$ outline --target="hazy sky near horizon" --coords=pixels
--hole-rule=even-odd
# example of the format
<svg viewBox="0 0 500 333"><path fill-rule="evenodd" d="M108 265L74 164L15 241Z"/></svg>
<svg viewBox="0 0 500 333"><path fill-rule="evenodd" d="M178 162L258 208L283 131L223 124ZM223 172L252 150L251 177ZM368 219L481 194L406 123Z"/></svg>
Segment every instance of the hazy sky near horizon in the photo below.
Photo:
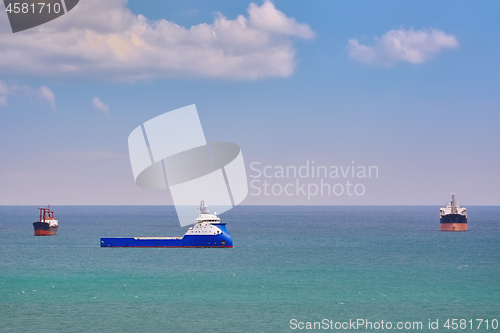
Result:
<svg viewBox="0 0 500 333"><path fill-rule="evenodd" d="M500 205L500 91L499 1L296 1L224 1L82 0L70 13L39 27L12 35L5 11L0 13L0 205L127 204L173 204L168 191L142 189L135 185L128 156L127 137L134 128L157 115L195 103L208 141L229 141L241 146L251 186L245 204L268 204L443 205L454 190L462 205ZM313 191L322 181L344 193L307 196L307 186ZM308 177L277 178L285 167L309 169ZM379 177L357 178L363 167L375 166ZM312 166L326 166L328 177L312 177ZM348 195L346 181L358 186L358 194ZM291 195L277 193L288 184ZM264 181L269 182L269 195L264 194ZM304 184L305 195L296 188ZM336 168L338 178L329 177ZM260 173L267 166L267 178Z"/></svg>

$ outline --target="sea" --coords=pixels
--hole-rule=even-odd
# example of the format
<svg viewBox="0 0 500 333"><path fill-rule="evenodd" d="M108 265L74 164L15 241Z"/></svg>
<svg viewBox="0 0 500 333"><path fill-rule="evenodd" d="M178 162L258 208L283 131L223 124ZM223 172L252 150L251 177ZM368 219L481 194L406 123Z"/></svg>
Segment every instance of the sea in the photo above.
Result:
<svg viewBox="0 0 500 333"><path fill-rule="evenodd" d="M283 332L306 331L371 332L500 332L500 207L468 206L469 232L439 232L439 206L239 206L221 215L233 239L234 247L225 249L191 248L100 248L100 237L163 236L182 236L188 227L180 228L173 206L52 206L60 225L56 236L34 237L32 224L38 217L37 206L0 206L0 332Z"/></svg>

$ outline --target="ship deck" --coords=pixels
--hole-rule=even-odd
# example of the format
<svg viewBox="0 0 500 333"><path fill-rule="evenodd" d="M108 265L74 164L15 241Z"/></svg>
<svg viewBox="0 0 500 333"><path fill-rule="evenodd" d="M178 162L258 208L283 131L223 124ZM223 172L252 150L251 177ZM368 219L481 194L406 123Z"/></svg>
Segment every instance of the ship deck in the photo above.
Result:
<svg viewBox="0 0 500 333"><path fill-rule="evenodd" d="M177 239L181 239L184 237L159 237L154 236L150 237L132 237L136 240L162 240Z"/></svg>

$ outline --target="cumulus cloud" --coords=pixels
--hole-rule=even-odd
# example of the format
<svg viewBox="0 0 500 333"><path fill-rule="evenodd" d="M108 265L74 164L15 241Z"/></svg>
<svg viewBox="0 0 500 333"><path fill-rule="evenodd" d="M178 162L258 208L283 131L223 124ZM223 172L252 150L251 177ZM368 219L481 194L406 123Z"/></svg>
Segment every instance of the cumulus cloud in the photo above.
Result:
<svg viewBox="0 0 500 333"><path fill-rule="evenodd" d="M7 85L4 81L0 80L0 106L8 106L8 97L9 95L16 98L20 98L31 101L47 102L52 109L56 110L55 95L49 87L43 86L36 88L32 87L28 85Z"/></svg>
<svg viewBox="0 0 500 333"><path fill-rule="evenodd" d="M256 79L268 77L286 77L292 74L296 65L294 41L298 39L314 39L314 33L307 24L300 23L277 9L271 1L267 0L261 5L250 4L246 15L240 15L234 19L228 19L219 12L210 24L205 23L186 28L164 19L152 21L141 15L134 15L126 6L126 0L83 0L70 12L57 19L33 29L14 34L0 34L0 71L8 75L19 75L53 77L90 77L123 81L133 81L166 77L179 77L194 76L236 79Z"/></svg>
<svg viewBox="0 0 500 333"><path fill-rule="evenodd" d="M101 101L99 97L94 97L91 102L94 109L107 114L109 111L109 106Z"/></svg>
<svg viewBox="0 0 500 333"><path fill-rule="evenodd" d="M52 109L56 109L55 100L55 95L48 87L44 86L43 86L39 88L39 92L42 99L46 100L50 105Z"/></svg>
<svg viewBox="0 0 500 333"><path fill-rule="evenodd" d="M413 64L420 64L428 60L444 49L458 48L459 44L455 36L436 29L410 30L401 29L399 30L392 30L381 36L374 38L375 42L373 46L364 45L359 43L358 39L351 39L348 43L348 48L351 58L366 64L386 66L391 66L399 62L407 62Z"/></svg>

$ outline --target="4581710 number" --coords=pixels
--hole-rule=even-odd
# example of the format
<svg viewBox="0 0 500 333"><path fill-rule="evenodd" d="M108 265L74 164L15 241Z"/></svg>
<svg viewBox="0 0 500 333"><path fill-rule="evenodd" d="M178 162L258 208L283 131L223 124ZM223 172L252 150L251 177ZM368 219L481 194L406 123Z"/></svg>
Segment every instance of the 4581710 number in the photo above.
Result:
<svg viewBox="0 0 500 333"><path fill-rule="evenodd" d="M454 330L461 329L469 329L471 330L483 328L484 329L492 329L496 330L499 326L498 320L496 319L491 320L487 319L475 319L475 321L472 319L468 320L464 319L448 319L443 326L445 328Z"/></svg>
<svg viewBox="0 0 500 333"><path fill-rule="evenodd" d="M32 3L31 4L25 3L9 3L5 12L18 14L19 13L36 13L40 14L45 13L59 13L61 10L61 5L58 3L43 3L36 3L38 4Z"/></svg>

